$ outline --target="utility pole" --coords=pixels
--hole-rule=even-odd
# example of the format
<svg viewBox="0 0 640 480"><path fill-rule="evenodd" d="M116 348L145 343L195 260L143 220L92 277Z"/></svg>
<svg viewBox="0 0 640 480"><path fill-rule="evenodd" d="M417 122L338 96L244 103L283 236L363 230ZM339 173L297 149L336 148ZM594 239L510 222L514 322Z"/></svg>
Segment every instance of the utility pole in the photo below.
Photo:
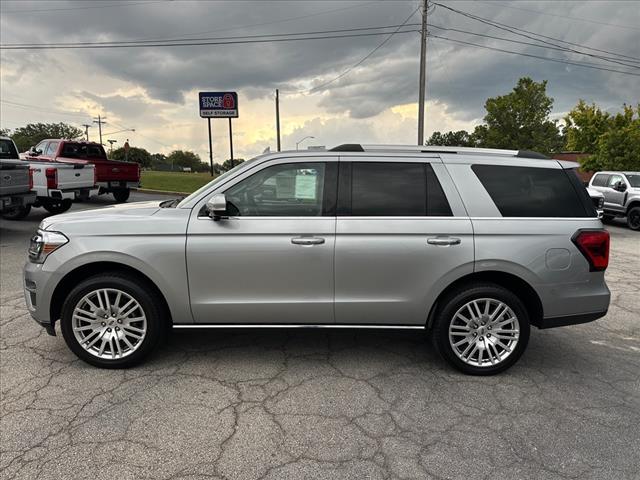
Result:
<svg viewBox="0 0 640 480"><path fill-rule="evenodd" d="M106 124L106 122L104 118L103 120L99 114L96 120L95 118L92 122L98 124L99 130L99 137L101 146L103 144L102 139L102 130L101 128L103 124Z"/></svg>
<svg viewBox="0 0 640 480"><path fill-rule="evenodd" d="M86 140L88 143L89 139L89 134L88 129L92 126L89 124L82 124L83 127L85 127L85 132Z"/></svg>
<svg viewBox="0 0 640 480"><path fill-rule="evenodd" d="M425 101L426 79L426 61L427 27L427 16L428 4L427 0L423 0L422 15L421 41L420 50L419 92L418 109L418 145L424 145L424 111Z"/></svg>
<svg viewBox="0 0 640 480"><path fill-rule="evenodd" d="M281 150L280 123L279 104L279 91L277 88L276 90L275 104L276 110L276 119L277 141L277 151L280 152Z"/></svg>

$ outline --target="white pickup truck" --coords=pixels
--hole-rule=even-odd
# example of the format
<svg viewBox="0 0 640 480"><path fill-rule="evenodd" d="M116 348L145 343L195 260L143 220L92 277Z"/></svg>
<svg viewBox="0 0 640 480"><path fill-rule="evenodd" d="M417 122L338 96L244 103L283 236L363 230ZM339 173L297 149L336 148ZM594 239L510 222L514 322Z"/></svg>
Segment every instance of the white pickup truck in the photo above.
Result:
<svg viewBox="0 0 640 480"><path fill-rule="evenodd" d="M95 169L94 165L68 164L53 162L36 162L23 160L24 164L29 166L33 183L32 190L36 195L35 202L31 204L24 204L10 210L1 212L4 219L17 220L28 215L32 207L42 207L52 214L58 214L67 211L76 197L85 197L97 193L98 189L95 185Z"/></svg>

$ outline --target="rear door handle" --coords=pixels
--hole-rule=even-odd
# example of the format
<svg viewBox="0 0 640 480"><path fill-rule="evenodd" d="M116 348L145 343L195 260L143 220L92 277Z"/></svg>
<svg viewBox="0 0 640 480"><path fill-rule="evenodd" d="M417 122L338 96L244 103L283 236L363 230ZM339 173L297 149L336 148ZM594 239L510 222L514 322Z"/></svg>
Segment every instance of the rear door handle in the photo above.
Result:
<svg viewBox="0 0 640 480"><path fill-rule="evenodd" d="M444 246L458 245L462 242L460 238L448 237L436 237L427 239L427 243L431 245Z"/></svg>
<svg viewBox="0 0 640 480"><path fill-rule="evenodd" d="M300 245L316 245L323 244L325 243L325 239L320 237L295 237L291 239L291 243L293 244Z"/></svg>

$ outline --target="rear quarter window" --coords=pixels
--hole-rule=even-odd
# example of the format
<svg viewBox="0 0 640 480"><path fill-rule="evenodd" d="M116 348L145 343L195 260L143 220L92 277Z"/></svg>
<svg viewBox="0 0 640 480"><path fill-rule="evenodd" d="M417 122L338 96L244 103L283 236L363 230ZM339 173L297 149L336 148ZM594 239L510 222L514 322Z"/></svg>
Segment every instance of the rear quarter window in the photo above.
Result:
<svg viewBox="0 0 640 480"><path fill-rule="evenodd" d="M519 167L519 166L473 165L472 169L494 202L503 217L593 217L593 207L586 208L585 198L588 199L585 188L579 185L579 181L573 181L570 175L576 175L559 168ZM575 183L578 182L578 185L582 191L578 190Z"/></svg>
<svg viewBox="0 0 640 480"><path fill-rule="evenodd" d="M604 174L596 174L592 182L592 186L596 186L601 187L606 186L608 178L608 175Z"/></svg>

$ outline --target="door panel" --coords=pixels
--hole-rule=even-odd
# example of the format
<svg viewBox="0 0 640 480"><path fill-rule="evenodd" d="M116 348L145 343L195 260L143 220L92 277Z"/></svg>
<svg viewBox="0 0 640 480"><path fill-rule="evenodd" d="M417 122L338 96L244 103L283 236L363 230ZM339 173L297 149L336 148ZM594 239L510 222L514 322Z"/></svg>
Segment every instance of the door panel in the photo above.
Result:
<svg viewBox="0 0 640 480"><path fill-rule="evenodd" d="M338 217L336 231L336 297L335 314L337 323L352 324L375 324L418 325L425 324L435 294L445 287L452 271L456 277L473 272L473 234L470 220L466 218L423 217L415 218L388 218ZM450 240L451 245L430 244L429 239L441 241Z"/></svg>
<svg viewBox="0 0 640 480"><path fill-rule="evenodd" d="M187 242L187 259L193 316L196 323L333 323L333 259L335 236L335 219L331 217L300 218L256 217L249 218L233 217L227 220L215 221L203 216L191 222ZM309 245L292 243L299 238L325 242Z"/></svg>
<svg viewBox="0 0 640 480"><path fill-rule="evenodd" d="M623 205L624 201L625 192L619 192L613 188L618 181L623 181L622 175L611 174L608 180L607 187L603 191L605 198L605 207L611 208L615 210L621 210Z"/></svg>
<svg viewBox="0 0 640 480"><path fill-rule="evenodd" d="M191 305L195 323L230 324L334 324L333 304L334 294L335 199L337 185L337 160L322 159L305 157L303 161L281 158L240 177L215 193L226 193L228 218L216 222L206 216L197 216L207 198L195 207L189 225L186 251Z"/></svg>

